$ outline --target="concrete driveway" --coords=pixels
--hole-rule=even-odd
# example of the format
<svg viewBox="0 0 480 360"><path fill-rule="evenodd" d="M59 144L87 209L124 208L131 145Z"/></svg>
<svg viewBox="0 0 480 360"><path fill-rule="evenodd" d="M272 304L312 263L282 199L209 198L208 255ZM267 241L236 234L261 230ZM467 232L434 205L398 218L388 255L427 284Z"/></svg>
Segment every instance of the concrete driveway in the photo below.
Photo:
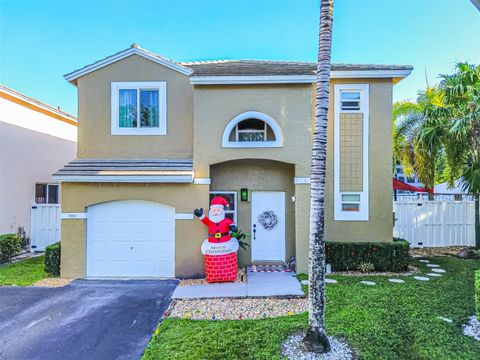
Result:
<svg viewBox="0 0 480 360"><path fill-rule="evenodd" d="M92 280L78 280L62 288L16 287L0 287L0 359L47 359L51 360L98 359L139 359L160 319L170 303L171 296L177 284L176 280L137 280L133 281L111 280L100 281Z"/></svg>

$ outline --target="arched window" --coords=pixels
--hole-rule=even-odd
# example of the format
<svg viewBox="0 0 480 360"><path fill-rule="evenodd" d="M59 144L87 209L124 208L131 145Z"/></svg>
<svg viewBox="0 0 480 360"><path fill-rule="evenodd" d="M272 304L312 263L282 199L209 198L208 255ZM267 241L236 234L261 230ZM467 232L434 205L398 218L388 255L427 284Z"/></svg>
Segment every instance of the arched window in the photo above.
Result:
<svg viewBox="0 0 480 360"><path fill-rule="evenodd" d="M283 138L280 127L278 125L273 119L264 113L253 111L248 111L237 116L230 121L224 131L222 141L222 147L233 147L237 148L256 147L283 147Z"/></svg>

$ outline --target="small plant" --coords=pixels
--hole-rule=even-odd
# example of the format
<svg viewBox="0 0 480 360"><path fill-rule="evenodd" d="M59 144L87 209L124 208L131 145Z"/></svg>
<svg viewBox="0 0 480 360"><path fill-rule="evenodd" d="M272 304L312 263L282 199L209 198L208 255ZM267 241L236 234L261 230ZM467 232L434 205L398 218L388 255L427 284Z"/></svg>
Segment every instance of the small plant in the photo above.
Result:
<svg viewBox="0 0 480 360"><path fill-rule="evenodd" d="M47 246L45 253L45 257L44 261L45 271L50 274L56 276L60 276L60 262L61 250L61 246L60 242Z"/></svg>
<svg viewBox="0 0 480 360"><path fill-rule="evenodd" d="M358 267L358 270L363 273L366 273L373 272L375 268L374 264L370 262L361 262Z"/></svg>
<svg viewBox="0 0 480 360"><path fill-rule="evenodd" d="M0 263L5 263L9 261L12 257L21 251L21 238L16 234L4 234L0 236Z"/></svg>
<svg viewBox="0 0 480 360"><path fill-rule="evenodd" d="M238 241L241 248L246 251L248 246L250 246L250 244L244 240L251 237L251 235L247 233L242 232L241 228L237 230L239 231L231 233L231 237L236 238Z"/></svg>
<svg viewBox="0 0 480 360"><path fill-rule="evenodd" d="M26 250L28 249L30 244L30 240L29 237L26 236L26 233L23 227L18 227L17 230L17 234L20 238L21 242L20 245L22 249Z"/></svg>

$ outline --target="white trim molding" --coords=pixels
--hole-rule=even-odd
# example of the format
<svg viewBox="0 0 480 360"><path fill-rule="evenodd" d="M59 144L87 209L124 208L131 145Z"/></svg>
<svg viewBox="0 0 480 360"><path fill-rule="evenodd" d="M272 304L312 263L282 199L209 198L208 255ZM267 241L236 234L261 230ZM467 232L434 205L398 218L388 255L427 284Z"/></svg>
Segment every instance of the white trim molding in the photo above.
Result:
<svg viewBox="0 0 480 360"><path fill-rule="evenodd" d="M297 185L308 185L312 182L311 181L310 177L295 177L294 180L294 184Z"/></svg>
<svg viewBox="0 0 480 360"><path fill-rule="evenodd" d="M175 213L175 220L193 220L194 218L194 217L193 213Z"/></svg>
<svg viewBox="0 0 480 360"><path fill-rule="evenodd" d="M61 213L60 219L72 219L74 220L79 219L87 219L87 213Z"/></svg>
<svg viewBox="0 0 480 360"><path fill-rule="evenodd" d="M224 130L222 138L222 148L256 148L279 147L283 147L283 135L280 127L274 119L264 113L256 111L247 111L236 116L229 122ZM275 136L275 141L247 141L243 142L235 141L229 141L230 134L234 129L236 125L242 121L248 119L257 119L264 122L270 126Z"/></svg>
<svg viewBox="0 0 480 360"><path fill-rule="evenodd" d="M220 84L224 85L247 84L278 84L293 83L306 84L315 83L317 79L315 75L274 75L252 76L196 76L194 75L189 77L192 85L211 85ZM386 70L377 69L375 70L335 70L331 71L330 78L383 78L402 79L411 74L412 70L410 69Z"/></svg>
<svg viewBox="0 0 480 360"><path fill-rule="evenodd" d="M209 178L194 178L193 183L196 185L210 185L211 183L211 179Z"/></svg>
<svg viewBox="0 0 480 360"><path fill-rule="evenodd" d="M104 175L77 176L71 175L54 175L52 179L62 182L76 182L89 183L93 182L106 183L193 183L193 174L191 175L167 175L163 176L145 175L110 175L112 176Z"/></svg>
<svg viewBox="0 0 480 360"><path fill-rule="evenodd" d="M334 220L339 221L369 221L369 84L336 84L334 87ZM340 192L340 113L363 113L363 136L362 141L363 145L362 168L362 181L363 187L362 191L348 192ZM352 92L360 92L360 110L341 110L341 91ZM359 211L342 211L342 195L359 195L360 199L358 202L359 207Z"/></svg>
<svg viewBox="0 0 480 360"><path fill-rule="evenodd" d="M153 53L142 48L137 45L133 45L132 47L110 56L104 59L67 74L63 76L68 82L74 83L80 77L123 59L132 55L137 55L152 61L183 74L188 76L193 73L193 70L178 64L157 54Z"/></svg>
<svg viewBox="0 0 480 360"><path fill-rule="evenodd" d="M167 103L166 99L167 95L167 84L164 80L159 82L111 82L111 135L128 135L132 136L153 135L167 135ZM137 127L127 128L121 128L119 125L119 91L122 89L130 89L137 90L137 105L140 106L140 90L158 90L159 102L159 127L140 127L140 121L138 120ZM137 108L138 117L140 113Z"/></svg>

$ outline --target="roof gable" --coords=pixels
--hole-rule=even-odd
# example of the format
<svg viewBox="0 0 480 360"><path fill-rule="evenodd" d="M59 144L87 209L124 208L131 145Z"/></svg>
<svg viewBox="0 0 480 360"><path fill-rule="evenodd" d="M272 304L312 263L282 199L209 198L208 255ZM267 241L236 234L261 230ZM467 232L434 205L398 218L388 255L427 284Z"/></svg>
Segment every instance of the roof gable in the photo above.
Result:
<svg viewBox="0 0 480 360"><path fill-rule="evenodd" d="M166 58L142 48L136 44L132 44L129 48L110 56L79 69L65 75L64 78L68 81L74 84L78 78L92 72L133 55L137 55L152 61L188 76L193 73L193 70Z"/></svg>

